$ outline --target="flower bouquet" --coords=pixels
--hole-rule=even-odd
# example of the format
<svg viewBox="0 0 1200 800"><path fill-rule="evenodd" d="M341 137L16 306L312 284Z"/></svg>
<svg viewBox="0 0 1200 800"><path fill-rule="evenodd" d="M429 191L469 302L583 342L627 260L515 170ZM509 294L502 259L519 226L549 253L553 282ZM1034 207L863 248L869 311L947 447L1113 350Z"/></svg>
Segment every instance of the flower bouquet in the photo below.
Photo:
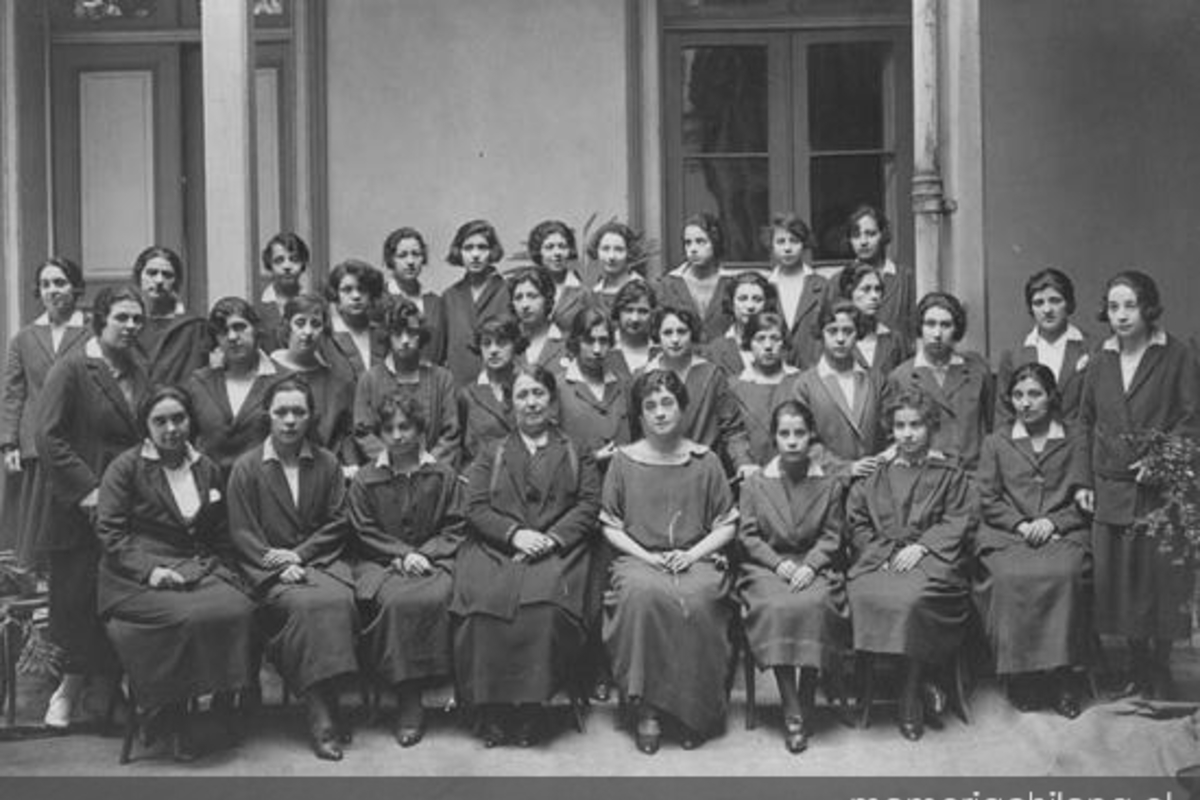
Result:
<svg viewBox="0 0 1200 800"><path fill-rule="evenodd" d="M1159 550L1175 558L1190 561L1200 554L1200 488L1197 484L1197 464L1200 459L1200 446L1191 437L1155 430L1126 434L1123 438L1141 457L1133 466L1138 472L1138 482L1158 488L1166 502L1137 519L1131 527L1133 534L1148 536L1159 540Z"/></svg>

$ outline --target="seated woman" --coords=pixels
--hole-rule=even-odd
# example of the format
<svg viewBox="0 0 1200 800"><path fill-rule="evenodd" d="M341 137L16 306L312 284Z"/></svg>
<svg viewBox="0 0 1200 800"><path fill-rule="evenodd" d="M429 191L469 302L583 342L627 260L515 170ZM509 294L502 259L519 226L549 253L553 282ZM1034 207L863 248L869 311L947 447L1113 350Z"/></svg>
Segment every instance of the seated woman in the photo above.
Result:
<svg viewBox="0 0 1200 800"><path fill-rule="evenodd" d="M926 667L943 663L962 646L969 613L965 544L975 522L975 502L968 475L940 452L929 447L939 420L937 405L920 392L901 392L885 412L884 420L895 438L896 456L867 477L852 484L847 503L847 518L851 540L848 585L855 651L903 656L904 668L899 711L899 729L905 739L918 740L924 733L924 710L918 694ZM932 685L929 694L945 697Z"/></svg>
<svg viewBox="0 0 1200 800"><path fill-rule="evenodd" d="M811 459L816 427L812 412L797 400L787 400L773 411L770 424L778 454L765 470L749 479L741 494L739 538L746 558L740 567L737 585L749 646L760 668L772 667L782 700L788 752L798 753L807 748L819 670L849 644L849 615L841 557L844 523L845 487L840 480L826 475L820 465Z"/></svg>
<svg viewBox="0 0 1200 800"><path fill-rule="evenodd" d="M640 751L653 755L660 746L662 714L678 722L682 747L692 749L723 726L728 706L726 679L732 654L728 634L732 612L729 577L715 558L735 536L737 511L720 459L707 447L685 437L684 416L689 404L689 391L674 371L654 370L637 376L631 391L631 403L636 412L635 443L618 449L606 476L601 514L604 536L618 553L611 568L610 592L606 593L603 633L617 687L637 709L636 745Z"/></svg>
<svg viewBox="0 0 1200 800"><path fill-rule="evenodd" d="M394 732L401 747L415 746L424 736L423 687L452 674L449 608L454 560L463 535L462 492L456 471L433 458L424 448L426 418L417 398L398 396L386 399L380 407L376 433L384 447L373 462L359 471L349 489L349 516L354 535L356 594L368 617L363 630L363 651L371 672L397 688L399 711Z"/></svg>
<svg viewBox="0 0 1200 800"><path fill-rule="evenodd" d="M557 374L561 368L561 361L565 355L565 334L552 320L555 292L555 281L548 271L540 267L523 267L513 271L507 278L510 297L510 311L520 324L521 332L527 343L523 356L526 362L549 369Z"/></svg>
<svg viewBox="0 0 1200 800"><path fill-rule="evenodd" d="M146 441L117 457L105 472L100 488L96 531L103 548L98 577L98 608L129 681L136 704L154 715L146 730L170 734L175 758L189 761L195 754L184 725L188 700L215 693L214 706L229 707L229 693L250 686L254 676L254 606L236 572L228 545L226 507L220 467L189 445L194 416L189 395L176 387L160 387L144 397L137 416Z"/></svg>
<svg viewBox="0 0 1200 800"><path fill-rule="evenodd" d="M360 451L371 461L386 449L374 431L378 428L380 410L389 398L397 395L415 399L420 405L427 423L423 430L423 446L437 461L457 468L461 446L461 432L454 376L444 367L427 361L423 356L430 333L426 320L417 306L407 299L391 298L387 302L381 325L389 340L391 351L381 364L377 364L360 377L355 391L354 406L355 437Z"/></svg>
<svg viewBox="0 0 1200 800"><path fill-rule="evenodd" d="M335 678L356 672L355 643L357 623L351 567L342 557L350 533L344 505L345 489L336 456L310 442L311 425L317 409L312 390L302 380L291 376L272 386L264 400L270 420L270 436L235 463L229 483L230 535L240 557L240 567L259 598L267 633L267 654L276 665L289 688L307 699L311 746L319 759L340 760L349 735L338 717Z"/></svg>
<svg viewBox="0 0 1200 800"><path fill-rule="evenodd" d="M862 262L849 265L839 273L837 284L839 298L851 301L863 317L863 330L856 343L856 354L860 364L884 378L911 355L911 347L908 334L888 327L879 317L883 305L884 281L877 267Z"/></svg>
<svg viewBox="0 0 1200 800"><path fill-rule="evenodd" d="M1061 399L1050 367L1028 362L1011 374L1005 400L1015 417L1015 422L985 439L978 476L983 524L975 540L982 576L975 590L995 656L997 673L1017 678L1009 686L1010 699L1023 710L1037 706L1053 692L1055 710L1070 719L1080 714L1080 701L1072 668L1085 662L1090 639L1090 525L1074 499L1077 492L1090 485L1085 437L1066 430L1061 421Z"/></svg>
<svg viewBox="0 0 1200 800"><path fill-rule="evenodd" d="M522 364L515 372L511 395L517 430L478 456L468 470L467 510L469 536L458 552L451 612L457 619L454 641L455 673L462 698L482 711L484 745L492 748L510 739L523 748L537 741L541 705L574 680L585 637L585 596L600 487L594 459L571 443L553 424L552 407L558 397L554 375L543 369Z"/></svg>
<svg viewBox="0 0 1200 800"><path fill-rule="evenodd" d="M725 283L726 289L722 302L725 306L727 317L732 320L723 334L711 339L703 348L704 356L722 368L731 379L737 378L750 365L751 355L748 347L744 346L746 327L751 317L762 312L779 312L778 301L775 288L762 273L747 270Z"/></svg>
<svg viewBox="0 0 1200 800"><path fill-rule="evenodd" d="M475 348L481 356L483 367L474 381L460 388L458 394L459 425L463 433L461 466L463 470L486 449L513 433L515 428L511 403L511 388L519 356L524 352L526 341L520 331L519 324L513 317L491 317L480 324L475 334Z"/></svg>
<svg viewBox="0 0 1200 800"><path fill-rule="evenodd" d="M428 246L424 236L413 227L401 227L389 233L383 244L382 260L385 268L387 294L393 298L407 300L417 306L420 310L429 334L421 349L421 358L430 363L441 365L445 363L446 337L445 311L441 296L423 286L420 279L421 274L428 263Z"/></svg>
<svg viewBox="0 0 1200 800"><path fill-rule="evenodd" d="M732 380L731 390L741 404L741 414L746 426L752 463L764 466L775 453L771 423L772 413L779 403L795 394L797 381L801 373L797 368L785 363L786 326L780 313L766 312L751 316L746 325L743 335L750 358L749 364Z"/></svg>
<svg viewBox="0 0 1200 800"><path fill-rule="evenodd" d="M531 230L527 240L529 257L535 265L546 269L551 276L555 287L552 315L553 322L563 331L569 331L572 327L576 316L585 309L591 307L593 303L590 290L585 287L574 267L579 259L575 233L571 227L559 220L546 220L539 223Z"/></svg>

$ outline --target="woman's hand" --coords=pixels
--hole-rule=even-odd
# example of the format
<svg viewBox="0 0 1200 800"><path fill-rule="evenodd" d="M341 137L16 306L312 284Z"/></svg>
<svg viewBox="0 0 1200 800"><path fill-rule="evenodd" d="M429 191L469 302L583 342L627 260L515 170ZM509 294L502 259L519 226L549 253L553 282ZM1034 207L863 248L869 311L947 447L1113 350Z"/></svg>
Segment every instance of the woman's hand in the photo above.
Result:
<svg viewBox="0 0 1200 800"><path fill-rule="evenodd" d="M761 471L762 467L759 465L751 463L740 466L737 470L737 480L743 482L751 476Z"/></svg>
<svg viewBox="0 0 1200 800"><path fill-rule="evenodd" d="M865 457L853 462L850 471L851 476L856 478L867 477L877 471L882 462L880 456Z"/></svg>
<svg viewBox="0 0 1200 800"><path fill-rule="evenodd" d="M264 566L269 569L274 569L289 565L294 565L299 566L302 562L301 558L292 550L281 548L269 548L266 552L263 559Z"/></svg>
<svg viewBox="0 0 1200 800"><path fill-rule="evenodd" d="M151 571L148 579L148 583L151 588L160 589L171 589L184 586L185 582L184 578L176 571L167 567L154 567Z"/></svg>
<svg viewBox="0 0 1200 800"><path fill-rule="evenodd" d="M22 472L21 455L19 449L14 447L9 449L4 452L4 467L6 472L10 474L16 474Z"/></svg>
<svg viewBox="0 0 1200 800"><path fill-rule="evenodd" d="M892 559L890 563L890 567L893 571L902 573L909 571L915 567L928 551L924 546L918 543L914 543L906 546L899 551Z"/></svg>
<svg viewBox="0 0 1200 800"><path fill-rule="evenodd" d="M593 452L593 458L598 462L604 462L609 460L615 455L617 447L614 442L609 442Z"/></svg>
<svg viewBox="0 0 1200 800"><path fill-rule="evenodd" d="M1078 488L1074 495L1074 499L1077 506L1083 511L1088 514L1094 514L1095 504L1095 495L1093 489L1085 488Z"/></svg>
<svg viewBox="0 0 1200 800"><path fill-rule="evenodd" d="M797 592L802 591L809 587L815 579L817 573L811 567L805 564L798 567L793 573L789 581L791 592Z"/></svg>
<svg viewBox="0 0 1200 800"><path fill-rule="evenodd" d="M412 552L404 556L401 561L403 574L414 576L425 576L430 574L434 571L432 564L426 556L418 552Z"/></svg>
<svg viewBox="0 0 1200 800"><path fill-rule="evenodd" d="M360 468L358 465L342 465L342 471L344 480L348 483L354 480Z"/></svg>
<svg viewBox="0 0 1200 800"><path fill-rule="evenodd" d="M676 574L687 571L696 561L695 557L688 551L682 550L673 550L662 554L662 563L665 570L673 574Z"/></svg>
<svg viewBox="0 0 1200 800"><path fill-rule="evenodd" d="M535 560L549 554L557 546L555 540L545 534L531 529L520 528L512 536L511 541L514 548L518 551L517 556L522 560Z"/></svg>
<svg viewBox="0 0 1200 800"><path fill-rule="evenodd" d="M1056 528L1053 522L1047 518L1038 519L1024 522L1017 527L1028 544L1033 547L1039 547L1051 540L1056 532Z"/></svg>
<svg viewBox="0 0 1200 800"><path fill-rule="evenodd" d="M306 570L297 564L291 564L283 569L279 576L280 581L285 584L296 584L304 581L306 576Z"/></svg>

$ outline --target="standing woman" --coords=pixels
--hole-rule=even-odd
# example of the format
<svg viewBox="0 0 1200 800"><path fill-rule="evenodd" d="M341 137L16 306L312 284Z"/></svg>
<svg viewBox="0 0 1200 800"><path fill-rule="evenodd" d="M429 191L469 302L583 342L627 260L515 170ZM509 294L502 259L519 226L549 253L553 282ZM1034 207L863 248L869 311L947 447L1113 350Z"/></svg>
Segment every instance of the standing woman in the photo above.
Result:
<svg viewBox="0 0 1200 800"><path fill-rule="evenodd" d="M974 544L982 575L975 591L995 657L997 674L1010 676L1009 697L1020 710L1035 707L1043 700L1050 700L1059 713L1071 719L1081 712L1074 667L1085 664L1090 638L1091 531L1087 520L1075 500L1092 484L1087 467L1087 437L1065 427L1061 420L1061 398L1049 366L1026 362L1009 377L1007 402L1015 421L985 439L978 476L982 523Z"/></svg>
<svg viewBox="0 0 1200 800"><path fill-rule="evenodd" d="M133 264L133 279L142 292L146 311L146 320L139 337L140 346L147 362L147 368L151 384L182 384L195 370L208 365L212 344L206 321L203 317L186 312L180 297L184 280L183 262L177 253L167 247L153 246L141 251Z"/></svg>
<svg viewBox="0 0 1200 800"><path fill-rule="evenodd" d="M452 675L449 609L455 559L464 531L461 484L453 468L434 459L424 448L426 420L421 405L414 397L387 398L379 410L376 433L384 447L372 463L363 468L350 486L348 500L351 527L354 533L356 595L368 617L363 629L363 656L371 672L396 687L400 710L393 733L401 747L415 746L424 736L423 687Z"/></svg>
<svg viewBox="0 0 1200 800"><path fill-rule="evenodd" d="M446 340L446 326L444 305L441 297L434 292L424 290L419 278L428 261L428 248L424 236L414 228L402 227L391 232L383 243L383 262L387 276L387 292L391 297L407 299L421 309L429 335L421 350L422 358L432 364L443 364L445 360Z"/></svg>
<svg viewBox="0 0 1200 800"><path fill-rule="evenodd" d="M20 564L29 567L37 565L37 538L51 498L39 469L35 442L36 414L47 373L57 361L82 347L88 338L85 316L75 307L84 289L83 272L75 262L64 258L52 258L38 265L35 272L35 297L42 305L44 313L17 333L10 342L4 376L3 402L0 406L0 446L8 479L4 492L2 521L6 531L13 536L12 544Z"/></svg>
<svg viewBox="0 0 1200 800"><path fill-rule="evenodd" d="M307 699L310 743L318 759L340 760L350 735L339 718L335 679L357 671L355 652L358 623L351 566L343 557L350 537L341 467L333 453L313 445L308 437L316 408L312 391L301 378L289 377L271 386L263 400L271 422L269 438L237 460L229 481L229 526L240 567L258 598L265 629L267 654L277 666L288 688Z"/></svg>
<svg viewBox="0 0 1200 800"><path fill-rule="evenodd" d="M746 326L753 316L764 311L779 313L778 300L774 286L758 271L747 271L737 275L726 283L726 293L722 299L731 322L722 335L710 340L704 349L704 356L725 370L731 379L740 375L750 364L752 357L748 348L744 346ZM788 341L785 330L784 342Z"/></svg>
<svg viewBox="0 0 1200 800"><path fill-rule="evenodd" d="M615 313L614 304L617 296L624 286L633 282L644 282L644 258L642 248L642 236L627 225L613 220L600 226L591 237L586 250L589 259L600 264L600 278L591 289L592 295L599 307L609 313Z"/></svg>
<svg viewBox="0 0 1200 800"><path fill-rule="evenodd" d="M231 708L233 692L252 685L255 660L254 602L245 593L229 546L224 477L218 465L190 445L194 417L189 397L181 388L160 385L141 402L137 418L146 440L118 456L103 474L96 530L103 547L98 584L98 609L127 676L136 704L152 713L153 727L171 734L174 758L189 761L196 756L184 725L188 701L214 693L213 707Z"/></svg>
<svg viewBox="0 0 1200 800"><path fill-rule="evenodd" d="M446 324L446 363L459 387L467 386L478 376L481 366L480 356L473 346L475 334L481 323L493 317L507 315L510 300L506 281L497 273L496 264L503 259L504 251L495 228L486 220L472 220L460 226L454 237L446 260L450 265L463 268L467 274L442 293Z"/></svg>
<svg viewBox="0 0 1200 800"><path fill-rule="evenodd" d="M591 293L584 285L572 265L578 262L579 257L575 233L566 223L556 220L542 221L532 229L528 238L528 250L530 258L536 266L544 267L553 279L555 289L553 303L552 319L561 331L569 331L576 316L583 310L592 305Z"/></svg>
<svg viewBox="0 0 1200 800"><path fill-rule="evenodd" d="M749 363L729 386L739 402L749 441L750 457L754 464L765 465L775 454L774 434L771 430L773 411L784 400L794 396L801 371L785 363L786 325L779 313L765 312L751 316L744 329L743 336L751 358Z"/></svg>
<svg viewBox="0 0 1200 800"><path fill-rule="evenodd" d="M589 453L581 452L553 425L552 409L557 397L554 375L543 369L521 365L516 371L511 396L518 431L478 456L468 471L467 512L470 534L458 554L451 611L457 622L454 643L455 673L463 699L482 710L484 746L493 747L509 739L523 748L537 740L541 705L574 679L585 638L585 599L592 538L595 531L600 486L595 464Z"/></svg>
<svg viewBox="0 0 1200 800"><path fill-rule="evenodd" d="M802 369L812 365L820 354L820 339L817 330L817 315L829 291L827 280L816 272L805 260L805 252L811 241L811 231L807 224L797 216L789 213L777 215L772 219L770 246L773 268L768 280L777 288L780 308L789 327L789 363Z"/></svg>
<svg viewBox="0 0 1200 800"><path fill-rule="evenodd" d="M1140 460L1147 454L1126 436L1151 431L1193 437L1200 435L1196 394L1200 379L1193 354L1179 339L1166 333L1158 323L1163 310L1155 281L1143 272L1131 270L1120 273L1107 282L1099 319L1108 323L1114 335L1105 341L1086 372L1081 402L1081 427L1092 432L1091 459L1094 492L1095 626L1100 634L1124 636L1129 640L1134 690L1151 697L1170 698L1174 691L1168 663L1173 639L1186 638L1191 630L1185 609L1191 596L1190 573L1161 551L1157 539L1132 533L1130 525L1163 502L1157 487L1146 481Z"/></svg>
<svg viewBox="0 0 1200 800"><path fill-rule="evenodd" d="M145 319L142 295L131 287L101 290L93 304L92 338L80 349L57 362L47 375L36 425L35 441L51 502L38 535L38 548L49 553L50 577L50 639L64 651L63 680L50 699L44 722L54 728L66 728L89 675L113 674L119 670L96 613L96 578L101 549L93 527L99 495L100 478L111 461L142 439L136 419L136 406L148 389L148 377L138 353L137 339Z"/></svg>
<svg viewBox="0 0 1200 800"><path fill-rule="evenodd" d="M805 750L810 733L818 675L849 643L850 624L841 554L843 542L845 487L841 480L828 476L811 456L816 430L812 411L796 400L788 400L773 410L769 421L777 454L763 472L750 477L741 495L739 538L746 558L740 566L737 584L749 646L760 668L772 667L783 704L786 749L794 754Z"/></svg>
<svg viewBox="0 0 1200 800"><path fill-rule="evenodd" d="M490 318L481 323L475 335L475 348L482 357L483 369L475 380L458 391L458 410L463 439L461 467L464 471L473 460L489 447L513 433L515 429L511 400L512 382L526 344L518 323L512 316Z"/></svg>
<svg viewBox="0 0 1200 800"><path fill-rule="evenodd" d="M1084 371L1089 361L1092 344L1082 331L1069 321L1076 307L1073 283L1067 275L1056 269L1047 268L1031 276L1025 284L1024 293L1027 309L1035 324L1019 348L1004 351L1001 357L997 379L997 390L1005 391L1015 370L1027 363L1040 363L1048 367L1055 378L1061 398L1062 419L1073 421L1077 417L1084 380ZM1002 396L996 411L1005 422L1011 419L1011 407Z"/></svg>
<svg viewBox="0 0 1200 800"><path fill-rule="evenodd" d="M511 300L511 314L520 322L521 332L527 343L523 356L526 362L557 372L561 369L561 362L566 353L564 332L553 322L555 284L549 272L542 267L521 267L509 274L507 278Z"/></svg>
<svg viewBox="0 0 1200 800"><path fill-rule="evenodd" d="M884 283L878 269L866 263L855 263L844 268L838 276L838 296L851 301L863 317L863 331L856 343L857 358L862 365L886 379L890 372L911 356L910 336L907 332L902 334L882 322L879 317L884 289Z"/></svg>
<svg viewBox="0 0 1200 800"><path fill-rule="evenodd" d="M384 280L382 274L372 265L356 259L348 259L337 264L330 275L326 289L326 299L329 304L330 334L323 339L324 355L336 369L351 376L353 382L385 357L388 351L386 337L381 335L374 321L376 309L384 293Z"/></svg>
<svg viewBox="0 0 1200 800"><path fill-rule="evenodd" d="M568 359L563 367L559 393L560 424L563 432L587 452L591 453L603 471L618 446L629 442L629 424L627 404L627 382L608 366L614 339L613 322L599 309L589 308L577 315L567 343Z"/></svg>
<svg viewBox="0 0 1200 800"><path fill-rule="evenodd" d="M260 443L269 423L263 400L269 387L281 378L282 370L260 349L261 321L253 306L241 297L227 297L217 301L210 312L209 327L221 354L220 365L203 368L192 374L185 386L194 405L193 432L197 448L221 467L223 475L227 477L237 458Z"/></svg>
<svg viewBox="0 0 1200 800"><path fill-rule="evenodd" d="M616 328L616 337L610 359L610 366L616 374L626 380L644 368L654 353L650 332L653 315L658 306L656 293L649 283L642 281L631 281L619 290L611 306L611 313L602 305L595 306L611 318Z"/></svg>
<svg viewBox="0 0 1200 800"><path fill-rule="evenodd" d="M729 328L733 319L723 298L732 292L732 277L721 275L721 262L725 254L726 238L719 219L713 214L705 212L690 217L684 222L683 242L686 259L684 263L661 278L658 287L658 294L663 305L687 309L701 321L703 342L713 341Z"/></svg>
<svg viewBox="0 0 1200 800"><path fill-rule="evenodd" d="M877 318L890 329L897 332L903 342L908 342L913 333L910 329L916 295L915 273L911 268L898 266L887 255L887 249L892 237L890 224L887 218L880 210L868 205L862 205L853 211L847 221L848 242L857 260L847 269L851 269L858 264L865 264L877 269L882 282L882 293Z"/></svg>
<svg viewBox="0 0 1200 800"><path fill-rule="evenodd" d="M307 243L298 235L291 232L282 232L273 236L262 249L261 258L263 269L270 278L255 307L260 319L261 347L268 353L287 346L288 333L284 320L284 308L288 300L296 297L303 291L310 258L310 253Z"/></svg>
<svg viewBox="0 0 1200 800"><path fill-rule="evenodd" d="M605 480L601 517L604 535L617 554L610 570L610 590L606 595L603 635L611 660L614 679L624 698L633 703L637 714L635 741L638 750L651 755L659 750L663 715L678 723L682 747L693 749L723 726L727 711L726 677L732 660L728 632L732 614L730 576L717 565L716 556L735 538L737 511L720 459L707 447L686 437L683 422L690 395L681 378L669 370L652 370L638 375L631 389L631 403L636 412L635 443L618 449Z"/></svg>

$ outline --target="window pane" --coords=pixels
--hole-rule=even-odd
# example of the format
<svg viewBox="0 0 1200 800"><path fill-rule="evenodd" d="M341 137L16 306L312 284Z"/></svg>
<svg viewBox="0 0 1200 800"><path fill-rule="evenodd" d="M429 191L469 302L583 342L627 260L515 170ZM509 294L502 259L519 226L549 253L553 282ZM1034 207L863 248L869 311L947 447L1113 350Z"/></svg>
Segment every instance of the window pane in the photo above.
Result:
<svg viewBox="0 0 1200 800"><path fill-rule="evenodd" d="M794 18L798 22L820 19L836 19L886 16L907 19L911 12L910 0L856 0L852 3L842 0L662 0L663 17L668 23L710 19L748 19Z"/></svg>
<svg viewBox="0 0 1200 800"><path fill-rule="evenodd" d="M815 150L885 149L883 75L890 53L890 44L883 42L853 42L813 45L808 48L809 129L811 146Z"/></svg>
<svg viewBox="0 0 1200 800"><path fill-rule="evenodd" d="M844 224L847 217L860 204L869 204L879 208L886 208L884 193L884 156L820 157L811 160L811 196L812 218L815 237L814 253L816 260L833 260L850 258L852 254L846 242Z"/></svg>
<svg viewBox="0 0 1200 800"><path fill-rule="evenodd" d="M762 46L730 46L726 47L691 47L683 49L682 122L683 150L686 154L713 153L765 153L767 149L767 48Z"/></svg>
<svg viewBox="0 0 1200 800"><path fill-rule="evenodd" d="M766 262L769 256L760 237L762 226L768 224L770 212L769 204L768 159L764 158L689 158L684 161L684 213L679 219L698 212L711 212L719 217L725 230L728 244L726 262Z"/></svg>

